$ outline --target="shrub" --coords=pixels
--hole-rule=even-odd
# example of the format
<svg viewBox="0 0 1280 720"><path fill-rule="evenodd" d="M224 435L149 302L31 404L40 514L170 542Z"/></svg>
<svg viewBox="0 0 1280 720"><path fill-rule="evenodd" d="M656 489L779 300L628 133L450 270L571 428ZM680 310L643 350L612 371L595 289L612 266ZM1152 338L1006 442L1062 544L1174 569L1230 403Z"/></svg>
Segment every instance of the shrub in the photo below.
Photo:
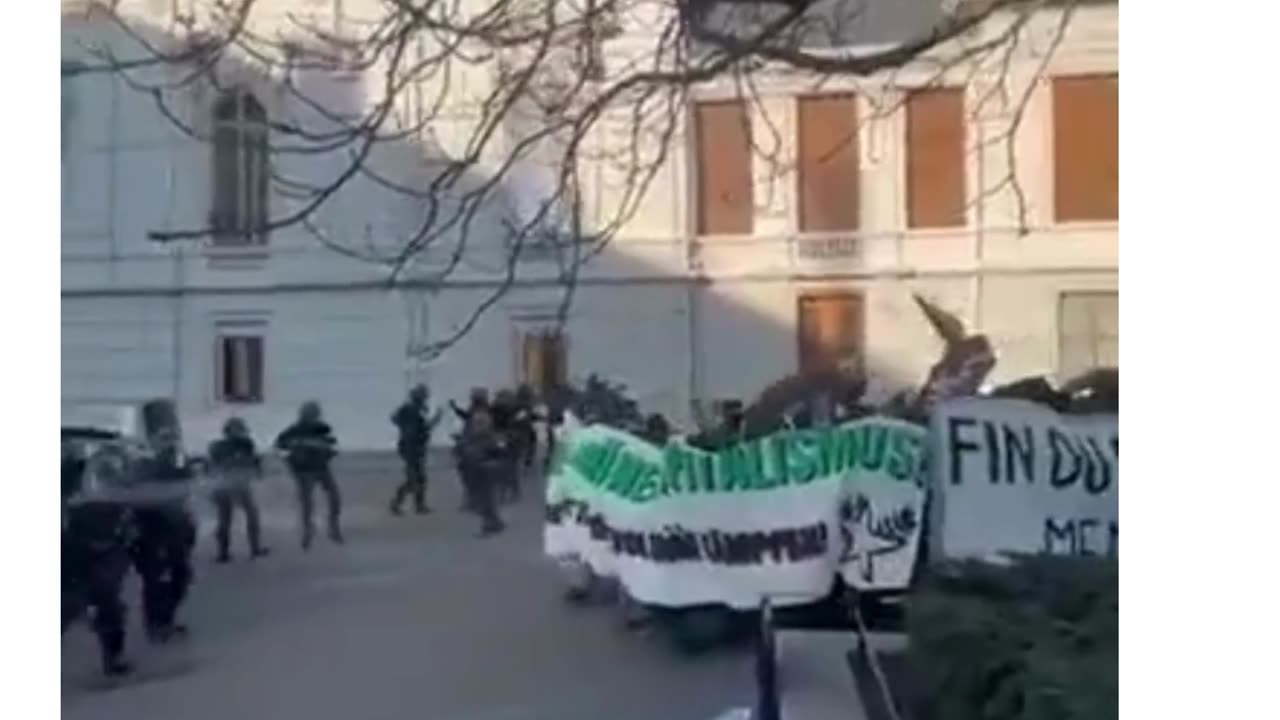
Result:
<svg viewBox="0 0 1280 720"><path fill-rule="evenodd" d="M1019 557L1006 567L969 561L936 566L925 574L911 598L908 619L910 649L906 665L912 687L911 714L919 720L1096 720L1118 717L1118 563L1110 558Z"/></svg>

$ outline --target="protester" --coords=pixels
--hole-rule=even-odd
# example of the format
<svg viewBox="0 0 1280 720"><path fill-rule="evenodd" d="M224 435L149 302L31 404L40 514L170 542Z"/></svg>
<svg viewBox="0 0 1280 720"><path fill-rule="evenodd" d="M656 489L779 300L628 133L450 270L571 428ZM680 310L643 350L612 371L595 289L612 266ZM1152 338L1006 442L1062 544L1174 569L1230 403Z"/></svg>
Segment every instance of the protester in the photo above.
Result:
<svg viewBox="0 0 1280 720"><path fill-rule="evenodd" d="M715 427L689 438L689 443L697 448L710 451L714 451L729 447L742 441L746 430L746 413L741 400L733 399L721 401L718 422Z"/></svg>
<svg viewBox="0 0 1280 720"><path fill-rule="evenodd" d="M507 452L501 437L495 430L490 412L487 408L477 407L470 413L467 424L460 435L457 449L459 468L468 497L468 506L478 514L482 520L481 537L488 536L502 531L505 527L498 515L494 495L495 480L502 470Z"/></svg>
<svg viewBox="0 0 1280 720"><path fill-rule="evenodd" d="M223 428L223 437L211 444L209 450L210 470L217 482L213 497L217 513L217 524L215 534L217 545L217 562L225 563L230 561L230 530L235 509L240 508L244 515L250 557L257 558L269 554L269 549L262 544L259 512L253 493L252 483L262 479L262 461L246 424L242 419L234 417L227 420Z"/></svg>
<svg viewBox="0 0 1280 720"><path fill-rule="evenodd" d="M331 470L331 463L336 454L337 441L330 425L323 421L321 409L318 403L311 401L301 407L298 420L283 431L276 439L275 446L286 453L286 461L297 485L302 532L301 543L304 550L311 547L314 532L313 511L313 495L317 485L325 495L327 503L328 537L335 543L342 544L344 540L340 527L341 497Z"/></svg>
<svg viewBox="0 0 1280 720"><path fill-rule="evenodd" d="M132 548L133 562L142 580L143 614L149 639L153 642L163 643L175 638L185 637L188 628L177 620L177 614L186 596L193 578L191 558L196 542L196 525L184 499L138 506L133 512L137 529L137 536ZM162 428L152 435L153 456L148 464L146 479L158 485L189 483L194 477L194 471L181 452L176 431L172 428Z"/></svg>
<svg viewBox="0 0 1280 720"><path fill-rule="evenodd" d="M669 423L663 415L655 413L650 415L646 418L644 430L642 436L652 444L662 447L666 445L671 435L671 429Z"/></svg>
<svg viewBox="0 0 1280 720"><path fill-rule="evenodd" d="M392 416L392 422L398 429L397 452L404 465L405 479L397 488L390 504L391 513L400 516L405 498L412 494L416 513L423 514L430 512L426 499L427 483L426 456L434 429L441 419L442 410L438 410L428 418L429 390L423 385L417 385L410 392L408 400L398 408Z"/></svg>

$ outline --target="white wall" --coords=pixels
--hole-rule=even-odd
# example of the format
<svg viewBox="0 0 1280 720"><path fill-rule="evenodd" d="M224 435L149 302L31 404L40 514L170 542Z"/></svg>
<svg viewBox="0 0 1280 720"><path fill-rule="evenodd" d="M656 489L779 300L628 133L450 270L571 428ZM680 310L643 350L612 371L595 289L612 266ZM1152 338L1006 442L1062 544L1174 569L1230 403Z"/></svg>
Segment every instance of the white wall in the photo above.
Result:
<svg viewBox="0 0 1280 720"><path fill-rule="evenodd" d="M69 401L175 394L193 440L209 437L232 410L213 400L213 323L228 313L249 313L267 320L265 405L240 411L261 435L278 431L306 398L321 399L348 447L388 447L392 437L386 415L415 377L430 381L439 400L464 397L470 386L508 384L518 378L518 331L548 321L560 299L552 263L520 263L516 284L450 352L429 363L415 363L405 352L410 342L445 338L491 296L505 265L492 213L483 213L463 263L442 290L386 292L384 269L331 253L298 227L273 232L265 258L228 257L197 241L161 247L145 237L148 230L203 227L209 204L209 147L179 134L148 100L108 74L77 78L63 166L63 399ZM909 297L919 291L991 335L1000 357L995 380L1056 369L1058 293L1118 287L1117 223L1054 224L1046 201L1052 197L1049 87L1031 79L1041 60L1026 49L1016 57L1011 90L1030 88L1031 95L1017 140L1018 173L1030 202L1028 235L1015 232L1013 195L1002 191L974 203L968 227L945 231L909 231L903 226L903 114L890 113L863 128L862 219L858 257L817 262L797 257L795 177L757 178L773 192L758 210L752 238L693 238L690 146L681 135L635 216L603 254L583 271L568 322L571 374L598 372L628 380L647 406L686 420L690 397L748 396L796 367L795 297L807 289L851 288L866 294L868 364L891 386L917 381L937 357L938 343ZM365 182L352 182L316 215L317 223L340 239L400 237L415 225L416 205ZM458 83L459 109L432 127L432 137L377 150L372 166L400 181L421 182L441 148L456 150L469 128L465 106L493 77L477 67ZM1114 71L1118 65L1115 7L1081 7L1066 39L1046 66L1049 74ZM783 135L782 157L793 154L793 97L806 83L765 79L760 85L766 110ZM105 24L73 16L63 20L63 58L86 56L76 42L109 43L124 57L130 44ZM257 90L275 117L317 122L250 68L228 70ZM1002 178L1008 158L998 145L970 155L971 195ZM355 107L370 102L362 85L311 77L312 88ZM281 160L284 171L321 181L337 167L334 157ZM274 0L255 14L255 30L268 31L300 3ZM198 124L206 121L212 93L177 97L174 107ZM865 108L898 92L883 76L857 82ZM617 179L602 171L597 199L606 215ZM1008 110L990 113L979 125L987 135L1008 126ZM422 273L446 255L456 237L425 259ZM345 1L349 16L373 12L374 4ZM1054 19L1048 14L1032 26L1039 43ZM274 214L291 208L285 198L272 197ZM712 85L697 91L710 98L729 89ZM157 17L153 25L162 36L169 19ZM329 4L305 4L323 17ZM895 78L910 85L910 67Z"/></svg>

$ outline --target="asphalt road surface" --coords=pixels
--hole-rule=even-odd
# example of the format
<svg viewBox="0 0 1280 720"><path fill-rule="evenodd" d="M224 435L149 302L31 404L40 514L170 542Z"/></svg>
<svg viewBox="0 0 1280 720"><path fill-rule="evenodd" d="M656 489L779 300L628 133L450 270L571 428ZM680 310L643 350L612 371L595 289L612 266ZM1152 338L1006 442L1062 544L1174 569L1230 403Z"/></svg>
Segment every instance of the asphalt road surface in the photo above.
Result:
<svg viewBox="0 0 1280 720"><path fill-rule="evenodd" d="M308 554L299 550L288 482L278 475L268 478L261 494L271 557L255 561L243 559L243 531L238 525L232 542L241 557L226 566L212 564L211 522L202 519L196 582L184 614L193 634L180 648L154 649L132 631L128 647L140 676L128 684L104 687L98 678L96 646L87 626L77 625L62 640L63 717L72 720L145 720L149 718L248 720L709 720L728 708L749 703L752 693L750 656L733 650L698 658L681 658L656 636L624 629L614 609L570 607L562 601L562 584L540 554L540 488L529 488L524 501L507 511L509 530L497 538L478 539L476 518L458 511L461 490L446 464L433 461L430 515L391 518L384 505L397 478L394 463L383 462L340 473L346 500L347 545L334 547L321 537ZM127 596L136 628L138 593L132 583Z"/></svg>

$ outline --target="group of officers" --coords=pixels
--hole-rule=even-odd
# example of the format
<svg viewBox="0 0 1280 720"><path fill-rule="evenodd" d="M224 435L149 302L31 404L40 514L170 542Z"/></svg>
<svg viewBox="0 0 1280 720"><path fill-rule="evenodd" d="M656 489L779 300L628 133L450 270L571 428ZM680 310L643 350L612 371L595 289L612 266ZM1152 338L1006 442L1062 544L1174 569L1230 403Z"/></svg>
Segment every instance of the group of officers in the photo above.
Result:
<svg viewBox="0 0 1280 720"><path fill-rule="evenodd" d="M192 560L198 529L188 501L199 466L183 454L175 427L166 427L148 434L146 454L115 466L143 480L120 484L127 489L86 486L91 463L110 468L84 454L84 440L109 442L117 437L110 433L69 438L64 429L62 464L63 529L62 542L62 632L88 613L99 641L103 673L112 678L127 675L134 669L124 656L127 616L121 588L130 569L135 569L142 583L142 613L148 640L161 645L186 637L188 629L177 617L193 578ZM516 390L501 390L492 399L487 389L473 388L467 408L448 403L461 422L461 429L454 437L453 454L464 490L463 510L477 514L481 537L491 536L505 529L497 507L519 499L522 476L532 469L537 452L537 423L547 422L547 458L555 441L552 429L564 416L553 408L539 413L535 393L525 385ZM314 538L314 497L318 489L326 500L327 538L342 545L341 496L332 469L338 441L317 402L303 404L296 421L277 436L273 447L282 454L297 489L302 549L310 549ZM232 518L238 509L244 514L250 558L260 558L271 552L263 543L259 515L251 486L263 473L262 458L245 422L233 417L224 424L222 436L210 445L204 470L211 483L216 515L216 562L229 562ZM417 514L428 514L426 454L444 409L431 410L428 388L419 384L390 417L398 436L396 447L405 473L390 502L390 512L400 516L409 497Z"/></svg>
<svg viewBox="0 0 1280 720"><path fill-rule="evenodd" d="M471 391L468 406L464 408L451 401L448 406L461 422L461 429L453 438L453 456L463 488L463 509L474 512L481 520L480 536L494 535L505 528L498 511L499 504L520 500L522 478L532 470L538 447L537 424L547 422L547 458L551 452L555 434L549 429L562 421L563 413L552 406L539 413L537 396L529 386L523 385L514 390L504 389L491 398L488 389L478 387ZM399 431L397 449L404 466L404 481L397 487L390 504L391 513L399 515L406 499L412 495L415 511L420 514L430 513L426 502L427 488L426 455L433 433L443 414L443 408L428 413L430 397L426 386L418 385L411 390L408 400L393 414L392 419Z"/></svg>

